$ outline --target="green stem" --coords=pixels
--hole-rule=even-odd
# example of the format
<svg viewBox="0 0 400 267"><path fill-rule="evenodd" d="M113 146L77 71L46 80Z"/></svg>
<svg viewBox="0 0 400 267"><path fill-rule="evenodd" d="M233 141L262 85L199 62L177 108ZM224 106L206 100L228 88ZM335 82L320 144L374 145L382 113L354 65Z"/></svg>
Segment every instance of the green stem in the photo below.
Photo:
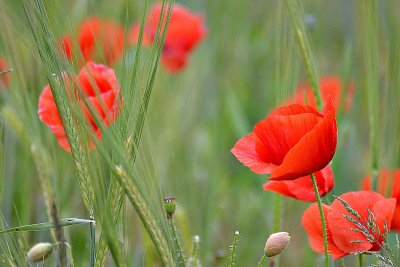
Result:
<svg viewBox="0 0 400 267"><path fill-rule="evenodd" d="M170 224L172 231L173 236L175 243L176 249L178 253L177 252L178 260L178 266L181 266L186 267L184 258L183 253L177 232L177 230L173 216L169 217L168 215L168 220Z"/></svg>
<svg viewBox="0 0 400 267"><path fill-rule="evenodd" d="M359 266L361 267L365 266L365 262L364 259L363 254L359 254L358 257L359 255L358 259L359 257Z"/></svg>
<svg viewBox="0 0 400 267"><path fill-rule="evenodd" d="M364 25L364 47L366 87L368 103L369 123L370 133L369 138L370 136L371 165L371 189L375 191L376 189L376 182L378 165L377 144L377 131L376 123L378 119L379 88L378 75L378 57L377 53L378 49L378 19L376 2L369 0L367 1L363 1L363 18L365 18Z"/></svg>
<svg viewBox="0 0 400 267"><path fill-rule="evenodd" d="M95 227L93 222L90 222L90 267L94 267L95 261L95 244L96 240L95 235ZM94 220L94 219L91 215L90 220Z"/></svg>
<svg viewBox="0 0 400 267"><path fill-rule="evenodd" d="M273 228L273 232L278 232L281 226L283 209L283 197L280 195L276 194L274 201L274 215Z"/></svg>
<svg viewBox="0 0 400 267"><path fill-rule="evenodd" d="M192 259L192 266L202 266L200 265L199 256L199 247L200 239L198 235L195 235L193 238L193 243L191 259Z"/></svg>
<svg viewBox="0 0 400 267"><path fill-rule="evenodd" d="M345 267L345 262L343 258L341 258L339 262L339 267Z"/></svg>
<svg viewBox="0 0 400 267"><path fill-rule="evenodd" d="M276 194L274 201L274 215L273 228L273 232L279 232L281 227L282 221L282 216L284 208L284 203L282 195ZM280 258L278 254L275 258L275 267L279 267L280 262Z"/></svg>
<svg viewBox="0 0 400 267"><path fill-rule="evenodd" d="M238 240L239 233L237 230L234 235L234 238L232 246L231 251L229 262L229 267L233 267L234 265L234 259L236 255L237 244Z"/></svg>
<svg viewBox="0 0 400 267"><path fill-rule="evenodd" d="M264 254L260 260L257 266L257 267L261 267L266 259L267 259L267 256Z"/></svg>
<svg viewBox="0 0 400 267"><path fill-rule="evenodd" d="M314 175L315 174L311 174L311 178L312 180L313 186L317 201L320 215L322 228L324 244L324 251L325 265L323 266L328 267L329 265L328 246L327 238L327 234L325 218L324 216L322 204L317 185L316 179Z"/></svg>

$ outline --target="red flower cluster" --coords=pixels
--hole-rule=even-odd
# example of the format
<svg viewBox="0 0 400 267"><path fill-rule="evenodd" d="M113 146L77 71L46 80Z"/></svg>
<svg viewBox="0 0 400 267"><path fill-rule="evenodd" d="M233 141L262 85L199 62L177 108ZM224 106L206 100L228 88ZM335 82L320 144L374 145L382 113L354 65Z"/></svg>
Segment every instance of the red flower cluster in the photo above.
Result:
<svg viewBox="0 0 400 267"><path fill-rule="evenodd" d="M391 225L392 230L400 231L400 170L384 170L380 172L377 181L377 192L383 195L390 194L391 197L396 199L396 207ZM364 177L362 184L362 190L371 190L371 177Z"/></svg>
<svg viewBox="0 0 400 267"><path fill-rule="evenodd" d="M336 198L330 206L323 204L323 210L327 227L328 247L328 251L335 260L346 255L358 252L373 251L379 251L383 242L383 236L385 232L385 228L390 229L396 201L394 198L386 199L381 195L377 193L368 191L361 191L357 192L349 192L340 196L358 216L353 214ZM302 219L302 224L308 234L310 246L315 252L323 254L324 252L323 237L320 216L317 203L313 203L304 213Z"/></svg>
<svg viewBox="0 0 400 267"><path fill-rule="evenodd" d="M345 110L349 111L351 107L352 98L354 91L354 85L350 85L345 92L343 92L340 78L336 76L322 76L319 81L319 84L322 98L325 104L328 98L332 98L335 109L339 109L339 106L342 94L345 94L344 105ZM293 103L298 103L307 104L315 108L316 108L316 101L311 88L307 83L302 83L297 87L295 96L288 102Z"/></svg>
<svg viewBox="0 0 400 267"><path fill-rule="evenodd" d="M264 184L264 190L269 191L275 192L288 197L303 201L312 202L316 201L316 196L314 191L311 177L310 175L301 177L294 180L280 181L270 181ZM332 190L334 185L334 178L332 170L329 165L323 169L314 173L316 180L319 193L320 196L324 196Z"/></svg>
<svg viewBox="0 0 400 267"><path fill-rule="evenodd" d="M186 65L189 54L202 39L206 36L207 32L204 24L202 15L192 13L191 11L180 5L176 4L172 7L172 12L167 31L161 57L161 61L170 72L176 72L182 70ZM145 46L152 44L156 36L157 28L160 22L160 17L162 9L162 4L160 3L154 5L147 17L145 25L143 26L144 32L142 43ZM136 23L131 30L129 39L130 43L137 44L140 30L140 23ZM165 27L167 9L166 7L163 14L162 29Z"/></svg>
<svg viewBox="0 0 400 267"><path fill-rule="evenodd" d="M122 56L124 45L124 30L123 26L115 22L107 20L104 20L98 17L89 17L81 24L77 38L77 43L85 61L95 60L100 62L104 61L108 65L115 64ZM61 38L61 45L64 53L69 60L73 59L74 51L74 39L68 34Z"/></svg>
<svg viewBox="0 0 400 267"><path fill-rule="evenodd" d="M322 169L330 162L336 150L337 138L337 129L335 115L335 111L331 101L328 101L323 115L310 106L298 104L293 104L279 108L274 111L263 120L256 124L253 132L239 140L231 151L241 163L247 166L254 172L260 174L271 174L269 179L278 181L295 179L309 175Z"/></svg>
<svg viewBox="0 0 400 267"><path fill-rule="evenodd" d="M0 75L0 88L8 88L10 80L9 75L10 74L5 73ZM9 68L7 63L6 60L0 57L0 72L3 71L8 70Z"/></svg>
<svg viewBox="0 0 400 267"><path fill-rule="evenodd" d="M113 69L108 68L101 64L96 64L92 62L88 62L76 77L70 76L65 73L63 75L67 92L74 92L77 98L81 108L85 115L87 124L98 138L101 138L101 132L99 127L96 123L94 118L89 110L95 111L106 127L113 122L118 114L120 88ZM38 112L40 120L51 129L57 139L60 146L65 150L70 152L70 148L64 128L59 114L49 85L46 85L43 90L39 98L39 107ZM89 140L89 147L94 147L93 142Z"/></svg>

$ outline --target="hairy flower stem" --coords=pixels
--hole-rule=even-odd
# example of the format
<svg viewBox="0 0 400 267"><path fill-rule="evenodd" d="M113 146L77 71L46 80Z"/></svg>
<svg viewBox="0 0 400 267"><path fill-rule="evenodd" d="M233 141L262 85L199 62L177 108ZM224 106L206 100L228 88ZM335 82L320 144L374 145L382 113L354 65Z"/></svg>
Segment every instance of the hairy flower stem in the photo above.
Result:
<svg viewBox="0 0 400 267"><path fill-rule="evenodd" d="M172 216L168 216L168 221L170 225L175 243L176 248L177 252L178 262L178 266L181 266L186 267L182 249L181 246L177 232L177 230L175 222L173 215Z"/></svg>
<svg viewBox="0 0 400 267"><path fill-rule="evenodd" d="M233 244L232 244L230 257L229 258L229 265L227 266L232 267L234 266L234 260L236 255L237 245L239 233L237 230L234 234Z"/></svg>
<svg viewBox="0 0 400 267"><path fill-rule="evenodd" d="M323 235L324 245L324 266L327 267L329 266L329 262L328 249L327 235L326 224L322 206L321 198L320 197L317 184L316 179L313 173L312 172L311 177L312 181L314 190L316 197L318 205L321 221Z"/></svg>
<svg viewBox="0 0 400 267"><path fill-rule="evenodd" d="M193 242L192 249L191 257L188 262L189 263L190 259L192 264L191 266L201 266L199 258L199 249L200 237L197 235L196 234L193 238Z"/></svg>
<svg viewBox="0 0 400 267"><path fill-rule="evenodd" d="M257 267L261 267L266 259L267 259L267 256L264 254L260 260L257 266Z"/></svg>

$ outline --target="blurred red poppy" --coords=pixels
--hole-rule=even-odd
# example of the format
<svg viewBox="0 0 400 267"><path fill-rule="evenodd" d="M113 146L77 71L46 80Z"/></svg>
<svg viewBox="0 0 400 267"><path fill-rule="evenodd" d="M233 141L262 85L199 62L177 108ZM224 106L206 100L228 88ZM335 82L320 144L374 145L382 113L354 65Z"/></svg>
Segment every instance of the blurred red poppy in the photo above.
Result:
<svg viewBox="0 0 400 267"><path fill-rule="evenodd" d="M377 192L383 195L389 194L390 196L396 199L396 207L391 226L391 230L400 231L400 170L385 170L381 171L378 177L377 182ZM362 182L362 190L371 190L371 181L370 177L365 177Z"/></svg>
<svg viewBox="0 0 400 267"><path fill-rule="evenodd" d="M172 8L171 16L162 51L161 60L168 71L173 72L181 71L186 65L189 54L200 41L206 36L207 32L203 20L203 16L192 12L179 4L175 4ZM144 26L143 45L149 45L154 41L158 25L160 21L160 17L162 9L162 4L158 3L153 6ZM132 27L129 39L130 43L137 44L141 24L137 23ZM163 15L162 30L165 25L167 11L166 7Z"/></svg>
<svg viewBox="0 0 400 267"><path fill-rule="evenodd" d="M67 34L63 36L58 40L58 47L60 51L62 51L69 61L70 60L72 59L72 53L74 45L71 35Z"/></svg>
<svg viewBox="0 0 400 267"><path fill-rule="evenodd" d="M269 180L292 180L309 175L324 168L331 160L336 150L337 138L337 129L335 115L335 111L332 102L328 101L323 115L310 106L299 104L293 104L281 107L277 109L264 119L256 124L253 132L242 138L237 142L231 151L236 157L241 162L248 167L254 172L260 174L271 174Z"/></svg>
<svg viewBox="0 0 400 267"><path fill-rule="evenodd" d="M343 93L342 84L340 77L334 76L320 76L319 84L323 101L326 102L329 96L332 98L335 109L338 110L342 94L345 94L344 105L345 111L350 111L352 102L352 98L354 93L354 85L350 84L347 89ZM306 83L302 83L297 87L295 95L292 100L288 101L291 103L296 103L307 104L315 108L316 108L316 101L314 95L310 86Z"/></svg>
<svg viewBox="0 0 400 267"><path fill-rule="evenodd" d="M83 21L80 27L77 39L77 43L85 61L95 60L104 62L108 65L113 65L121 58L124 46L124 30L123 26L115 22L109 20L105 20L98 17L92 16ZM71 60L74 52L74 45L73 38L68 34L67 34L60 38L61 47L67 58Z"/></svg>
<svg viewBox="0 0 400 267"><path fill-rule="evenodd" d="M120 88L113 69L108 68L101 64L97 64L93 62L88 62L81 70L77 77L69 76L65 73L63 75L67 92L75 92L80 106L87 120L87 124L97 137L101 139L101 133L100 129L92 115L94 111L99 119L107 126L114 121L118 113L118 101ZM70 152L70 148L64 128L59 114L49 85L46 85L43 90L39 98L39 107L38 112L40 120L52 130L57 139L60 146L65 150ZM88 142L90 148L95 147L91 139Z"/></svg>
<svg viewBox="0 0 400 267"><path fill-rule="evenodd" d="M328 243L328 251L335 260L349 254L368 251L379 251L384 240L385 228L390 230L396 202L395 198L385 199L382 195L370 191L347 192L340 196L358 216L353 214L337 199L334 200L331 206L323 205L323 209L327 227ZM302 219L302 224L308 234L310 246L315 252L323 254L324 252L323 238L319 212L317 203L313 203L304 213Z"/></svg>
<svg viewBox="0 0 400 267"><path fill-rule="evenodd" d="M298 200L310 202L316 201L316 198L312 183L311 176L304 176L294 180L280 181L270 181L264 184L264 190L269 191L275 192L285 196L293 198ZM316 180L319 193L320 196L323 196L328 193L333 189L334 183L334 178L333 173L331 167L328 165L323 169L314 173Z"/></svg>
<svg viewBox="0 0 400 267"><path fill-rule="evenodd" d="M0 74L0 88L8 88L10 80L9 74L7 73L3 73L5 74ZM9 69L9 67L5 59L0 57L0 72L5 71Z"/></svg>

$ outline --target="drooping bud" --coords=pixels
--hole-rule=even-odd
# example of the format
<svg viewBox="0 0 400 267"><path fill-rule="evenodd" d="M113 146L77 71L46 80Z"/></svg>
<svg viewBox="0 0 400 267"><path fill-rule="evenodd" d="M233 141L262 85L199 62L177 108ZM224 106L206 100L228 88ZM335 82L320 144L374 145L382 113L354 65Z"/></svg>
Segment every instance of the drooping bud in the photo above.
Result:
<svg viewBox="0 0 400 267"><path fill-rule="evenodd" d="M277 255L283 252L289 244L290 240L290 235L286 232L279 232L270 235L266 242L264 250L266 256L268 257L272 257Z"/></svg>
<svg viewBox="0 0 400 267"><path fill-rule="evenodd" d="M176 198L174 197L168 197L163 199L164 205L167 215L168 218L172 218L173 214L175 213L176 207Z"/></svg>
<svg viewBox="0 0 400 267"><path fill-rule="evenodd" d="M31 262L36 263L34 262L39 262L43 261L51 254L53 250L53 246L51 243L43 242L42 243L38 243L31 248L28 252L27 255L27 259Z"/></svg>

